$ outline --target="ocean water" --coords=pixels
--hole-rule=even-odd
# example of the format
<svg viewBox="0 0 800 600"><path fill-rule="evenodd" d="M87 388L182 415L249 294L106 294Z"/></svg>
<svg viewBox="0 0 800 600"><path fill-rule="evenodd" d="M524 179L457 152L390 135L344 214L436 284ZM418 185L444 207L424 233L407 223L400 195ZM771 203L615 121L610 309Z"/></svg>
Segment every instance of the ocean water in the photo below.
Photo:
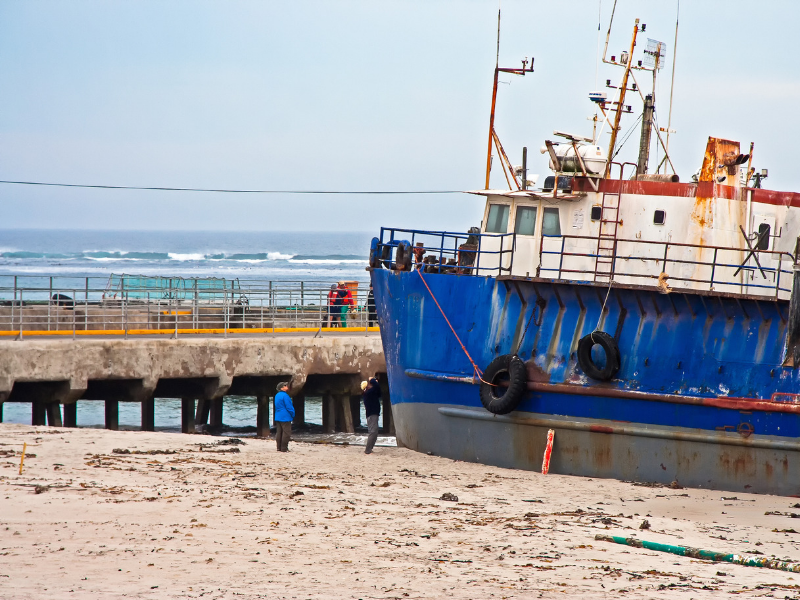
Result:
<svg viewBox="0 0 800 600"><path fill-rule="evenodd" d="M366 268L370 240L377 232L290 232L106 231L38 230L0 230L0 275L50 276L80 278L87 277L107 277L110 273L153 276L208 277L254 279L280 281L330 281L345 280L368 281Z"/></svg>
<svg viewBox="0 0 800 600"><path fill-rule="evenodd" d="M20 284L46 288L49 277L55 277L57 285L82 289L82 278L89 277L104 279L113 274L198 278L213 277L244 280L321 282L327 284L342 280L368 282L367 261L370 239L377 233L357 232L208 232L29 230L0 230L0 287L7 291L15 275ZM256 402L253 396L226 397L223 422L232 427L255 426ZM156 399L155 428L169 431L180 430L180 399ZM102 426L104 422L104 403L95 401L78 401L78 426ZM27 403L9 403L4 405L4 422L31 423L31 405ZM120 403L120 426L135 428L140 425L140 405L136 403ZM321 399L307 398L306 422L321 424Z"/></svg>

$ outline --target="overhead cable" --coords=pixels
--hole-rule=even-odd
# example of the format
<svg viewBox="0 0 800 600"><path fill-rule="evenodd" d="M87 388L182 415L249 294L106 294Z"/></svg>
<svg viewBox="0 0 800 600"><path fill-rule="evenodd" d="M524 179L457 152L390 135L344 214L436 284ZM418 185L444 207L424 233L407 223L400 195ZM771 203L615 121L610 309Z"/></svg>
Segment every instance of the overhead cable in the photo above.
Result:
<svg viewBox="0 0 800 600"><path fill-rule="evenodd" d="M279 190L253 189L225 189L203 188L166 187L158 186L134 186L62 183L0 180L0 184L55 187L99 189L124 190L165 191L253 194L297 194L316 195L339 194L366 195L393 195L416 194L452 194L463 193L463 190L421 190L417 191L401 190Z"/></svg>

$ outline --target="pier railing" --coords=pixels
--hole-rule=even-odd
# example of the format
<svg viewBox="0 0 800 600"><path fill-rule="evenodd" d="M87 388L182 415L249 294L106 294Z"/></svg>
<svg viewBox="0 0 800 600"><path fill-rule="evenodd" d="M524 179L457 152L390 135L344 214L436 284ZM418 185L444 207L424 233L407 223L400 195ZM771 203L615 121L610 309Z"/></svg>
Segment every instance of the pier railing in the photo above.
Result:
<svg viewBox="0 0 800 600"><path fill-rule="evenodd" d="M363 282L347 282L354 306L345 305L344 319L330 317L333 311L338 318L341 309L330 311L328 297L332 282L308 281L281 281L205 278L156 277L126 275L105 277L33 276L0 276L0 336L51 335L87 335L218 334L278 333L290 331L339 331L343 326L352 331L377 330L377 323L368 306L369 283Z"/></svg>

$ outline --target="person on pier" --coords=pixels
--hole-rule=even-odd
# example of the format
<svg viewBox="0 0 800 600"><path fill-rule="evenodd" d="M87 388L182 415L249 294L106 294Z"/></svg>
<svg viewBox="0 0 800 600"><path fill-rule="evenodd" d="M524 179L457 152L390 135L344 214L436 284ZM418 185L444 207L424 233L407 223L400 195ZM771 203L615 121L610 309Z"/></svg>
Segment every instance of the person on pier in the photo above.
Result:
<svg viewBox="0 0 800 600"><path fill-rule="evenodd" d="M275 396L274 401L275 408L274 408L276 431L276 443L278 452L288 452L288 446L291 436L291 427L292 421L295 415L295 410L291 398L288 393L289 389L289 382L280 382L277 387L278 392Z"/></svg>
<svg viewBox="0 0 800 600"><path fill-rule="evenodd" d="M364 405L368 428L368 434L365 451L365 454L371 454L378 437L378 420L380 415L381 403L381 391L379 383L376 377L372 377L367 381L362 382L362 397Z"/></svg>

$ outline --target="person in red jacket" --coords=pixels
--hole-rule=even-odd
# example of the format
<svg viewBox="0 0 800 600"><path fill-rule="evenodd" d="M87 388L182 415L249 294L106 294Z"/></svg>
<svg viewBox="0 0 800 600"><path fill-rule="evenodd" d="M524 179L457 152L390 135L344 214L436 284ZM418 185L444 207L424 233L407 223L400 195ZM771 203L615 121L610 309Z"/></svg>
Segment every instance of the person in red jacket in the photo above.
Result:
<svg viewBox="0 0 800 600"><path fill-rule="evenodd" d="M339 318L341 322L341 327L346 327L346 317L349 307L355 307L355 303L350 291L345 284L343 280L338 283L339 288L338 291L338 296L335 303L340 306L341 312Z"/></svg>

